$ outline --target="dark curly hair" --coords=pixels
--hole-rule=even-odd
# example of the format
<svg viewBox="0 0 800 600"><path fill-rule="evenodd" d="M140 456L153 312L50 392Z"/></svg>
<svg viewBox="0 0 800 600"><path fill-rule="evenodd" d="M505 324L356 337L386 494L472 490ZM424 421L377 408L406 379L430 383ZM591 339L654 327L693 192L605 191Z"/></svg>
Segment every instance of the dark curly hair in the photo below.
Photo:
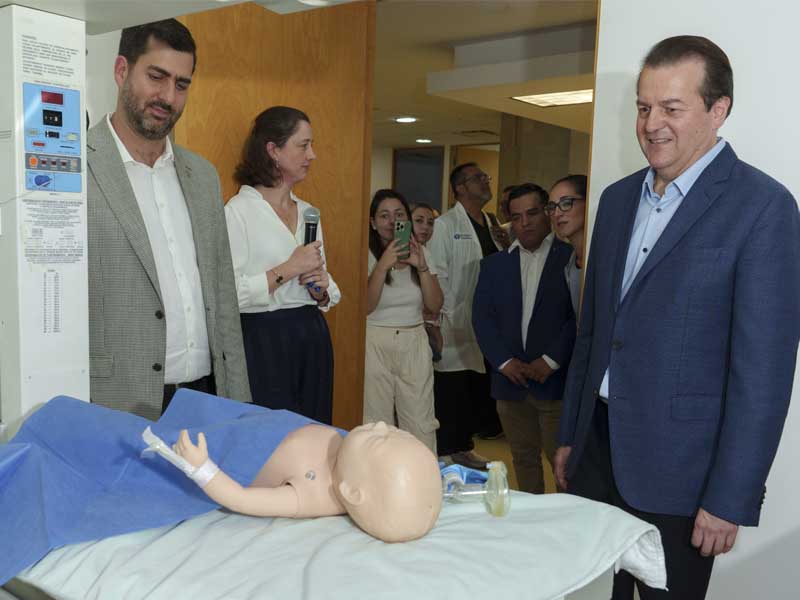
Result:
<svg viewBox="0 0 800 600"><path fill-rule="evenodd" d="M181 52L191 53L193 57L193 73L197 64L196 45L190 31L185 26L175 19L168 19L160 21L149 23L123 29L120 39L118 54L122 56L132 65L136 63L139 57L146 53L151 36L154 40L164 43L174 50Z"/></svg>
<svg viewBox="0 0 800 600"><path fill-rule="evenodd" d="M277 146L282 148L290 137L296 132L301 121L311 124L309 117L303 112L295 108L283 106L276 106L267 109L257 116L250 134L245 142L241 160L235 170L234 178L241 185L274 187L281 182L281 173L276 163L266 151L267 142L272 142Z"/></svg>

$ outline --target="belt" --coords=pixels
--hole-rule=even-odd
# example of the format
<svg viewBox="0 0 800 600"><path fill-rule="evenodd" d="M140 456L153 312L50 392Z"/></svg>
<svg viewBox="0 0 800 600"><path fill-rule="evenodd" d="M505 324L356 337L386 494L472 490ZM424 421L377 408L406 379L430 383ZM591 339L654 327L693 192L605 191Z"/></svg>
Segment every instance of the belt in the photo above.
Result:
<svg viewBox="0 0 800 600"><path fill-rule="evenodd" d="M165 384L162 408L162 413L165 411L178 389L185 388L214 395L216 392L215 376L211 373L194 381L175 384Z"/></svg>

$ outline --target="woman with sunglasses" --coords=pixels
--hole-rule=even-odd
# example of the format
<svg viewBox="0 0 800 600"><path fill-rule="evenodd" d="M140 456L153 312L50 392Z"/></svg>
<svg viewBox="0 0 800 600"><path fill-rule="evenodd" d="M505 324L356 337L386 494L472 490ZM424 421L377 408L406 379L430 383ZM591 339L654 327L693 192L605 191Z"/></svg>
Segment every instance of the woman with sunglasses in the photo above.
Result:
<svg viewBox="0 0 800 600"><path fill-rule="evenodd" d="M552 187L549 194L549 201L545 207L546 214L550 217L552 228L559 238L570 243L575 248L565 268L565 276L568 285L575 314L579 316L579 307L584 257L585 200L587 185L587 177L583 175L569 175L558 180Z"/></svg>

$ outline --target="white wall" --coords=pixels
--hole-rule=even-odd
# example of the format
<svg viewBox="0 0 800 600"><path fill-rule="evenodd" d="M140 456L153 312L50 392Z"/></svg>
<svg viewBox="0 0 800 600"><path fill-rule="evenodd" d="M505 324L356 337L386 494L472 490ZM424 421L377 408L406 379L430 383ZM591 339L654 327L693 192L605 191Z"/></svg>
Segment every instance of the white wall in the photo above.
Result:
<svg viewBox="0 0 800 600"><path fill-rule="evenodd" d="M735 96L732 114L719 134L731 142L739 157L772 175L787 186L797 198L800 194L799 152L795 141L800 137L800 122L796 115L796 101L800 94L800 80L797 76L796 24L800 19L800 6L793 0L772 0L767 3L744 0L673 0L666 5L662 0L602 0L600 18L590 197L590 220L593 224L599 195L608 184L646 165L634 136L635 83L640 61L653 44L670 35L691 34L708 36L726 51L734 68ZM800 379L796 370L792 406L776 461L770 474L760 528L743 528L733 551L716 562L708 598L712 600L779 599L799 597L796 557L800 555L800 481L796 462L800 452Z"/></svg>
<svg viewBox="0 0 800 600"><path fill-rule="evenodd" d="M101 118L113 111L116 105L117 89L113 76L113 67L117 54L121 32L119 30L104 34L87 36L86 44L87 48L86 68L87 78L87 99L86 104L92 126L98 123Z"/></svg>
<svg viewBox="0 0 800 600"><path fill-rule="evenodd" d="M373 194L379 189L392 188L392 177L393 147L372 146L370 196L365 202L369 203Z"/></svg>

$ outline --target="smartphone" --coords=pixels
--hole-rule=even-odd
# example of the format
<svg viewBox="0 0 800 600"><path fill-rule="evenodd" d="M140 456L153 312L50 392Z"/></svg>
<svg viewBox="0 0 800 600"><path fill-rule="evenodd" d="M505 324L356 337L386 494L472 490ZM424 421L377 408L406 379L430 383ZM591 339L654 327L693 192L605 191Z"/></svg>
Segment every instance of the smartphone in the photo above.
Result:
<svg viewBox="0 0 800 600"><path fill-rule="evenodd" d="M400 250L399 257L401 259L407 259L410 255L410 238L412 231L412 223L409 221L396 221L395 224L394 239L398 242L398 246Z"/></svg>

